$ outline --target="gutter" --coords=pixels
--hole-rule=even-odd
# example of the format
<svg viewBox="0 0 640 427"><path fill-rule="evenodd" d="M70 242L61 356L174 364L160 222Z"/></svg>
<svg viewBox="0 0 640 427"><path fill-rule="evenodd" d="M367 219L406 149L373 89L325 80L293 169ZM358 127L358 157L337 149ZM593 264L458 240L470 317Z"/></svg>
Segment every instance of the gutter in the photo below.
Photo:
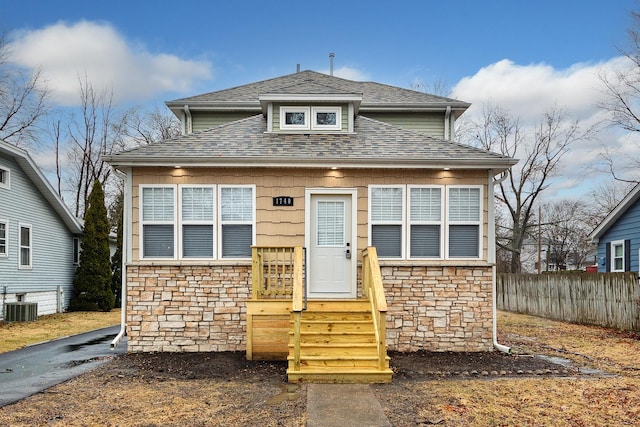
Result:
<svg viewBox="0 0 640 427"><path fill-rule="evenodd" d="M488 250L488 261L492 262L492 329L493 345L495 349L505 353L510 354L511 348L502 344L498 343L497 338L497 271L495 255L496 254L495 245L495 209L494 186L505 180L509 174L502 172L502 175L496 180L493 179L493 173L489 175L488 196L489 223L488 226L489 237Z"/></svg>
<svg viewBox="0 0 640 427"><path fill-rule="evenodd" d="M118 345L121 340L126 334L127 327L126 320L127 282L127 272L126 267L128 258L128 226L130 217L129 212L129 204L128 202L130 194L130 182L127 175L114 167L113 169L114 173L124 181L123 210L123 227L122 234L123 236L121 253L122 251L121 278L121 324L120 331L112 341L110 346L112 350Z"/></svg>
<svg viewBox="0 0 640 427"><path fill-rule="evenodd" d="M451 110L451 106L447 106L445 113L444 124L444 138L445 140L449 140L451 139L450 132L450 122Z"/></svg>
<svg viewBox="0 0 640 427"><path fill-rule="evenodd" d="M185 121L184 124L183 135L192 133L192 118L189 106L190 105L186 104L184 106Z"/></svg>

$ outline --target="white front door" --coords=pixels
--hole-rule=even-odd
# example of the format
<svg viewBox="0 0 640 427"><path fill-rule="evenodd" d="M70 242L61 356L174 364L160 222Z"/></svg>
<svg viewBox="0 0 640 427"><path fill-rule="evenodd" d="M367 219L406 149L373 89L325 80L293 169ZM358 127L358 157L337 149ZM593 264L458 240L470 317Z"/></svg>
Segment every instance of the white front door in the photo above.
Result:
<svg viewBox="0 0 640 427"><path fill-rule="evenodd" d="M310 223L308 229L309 236L308 252L308 276L307 281L309 298L355 298L356 292L354 267L356 259L352 230L353 215L351 194L310 194Z"/></svg>

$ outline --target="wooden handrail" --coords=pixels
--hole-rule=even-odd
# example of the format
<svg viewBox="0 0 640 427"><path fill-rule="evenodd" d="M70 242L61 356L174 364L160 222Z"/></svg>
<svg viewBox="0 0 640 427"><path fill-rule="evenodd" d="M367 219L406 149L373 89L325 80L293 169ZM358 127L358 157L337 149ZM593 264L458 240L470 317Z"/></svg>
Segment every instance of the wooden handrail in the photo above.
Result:
<svg viewBox="0 0 640 427"><path fill-rule="evenodd" d="M388 308L385 296L377 254L376 247L369 247L363 251L363 263L362 267L363 281L363 294L369 299L371 306L372 314L375 324L375 331L378 355L378 368L381 370L385 369L386 349L386 313Z"/></svg>

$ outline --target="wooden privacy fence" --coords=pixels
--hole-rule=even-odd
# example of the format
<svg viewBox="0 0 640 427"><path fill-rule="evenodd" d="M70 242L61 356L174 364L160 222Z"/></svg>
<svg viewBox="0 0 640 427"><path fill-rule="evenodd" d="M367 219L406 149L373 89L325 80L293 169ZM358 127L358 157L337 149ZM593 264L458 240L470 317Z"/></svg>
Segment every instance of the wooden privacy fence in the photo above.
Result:
<svg viewBox="0 0 640 427"><path fill-rule="evenodd" d="M504 310L534 315L552 319L636 331L640 330L640 287L637 273L581 273L535 274L499 274L497 278L497 308Z"/></svg>

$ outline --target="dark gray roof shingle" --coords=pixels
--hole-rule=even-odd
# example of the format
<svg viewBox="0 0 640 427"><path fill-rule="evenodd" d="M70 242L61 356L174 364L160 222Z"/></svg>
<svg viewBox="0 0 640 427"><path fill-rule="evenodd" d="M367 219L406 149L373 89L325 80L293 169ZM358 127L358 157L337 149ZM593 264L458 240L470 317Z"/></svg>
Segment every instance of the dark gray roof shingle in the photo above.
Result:
<svg viewBox="0 0 640 427"><path fill-rule="evenodd" d="M440 140L418 132L404 129L359 115L355 121L354 133L294 134L265 132L266 120L261 114L199 132L105 157L112 165L162 165L189 164L203 166L223 166L227 165L246 166L259 164L274 166L317 165L353 166L362 167L369 165L388 167L423 167L482 168L505 169L516 162L512 159L498 154L448 141Z"/></svg>

